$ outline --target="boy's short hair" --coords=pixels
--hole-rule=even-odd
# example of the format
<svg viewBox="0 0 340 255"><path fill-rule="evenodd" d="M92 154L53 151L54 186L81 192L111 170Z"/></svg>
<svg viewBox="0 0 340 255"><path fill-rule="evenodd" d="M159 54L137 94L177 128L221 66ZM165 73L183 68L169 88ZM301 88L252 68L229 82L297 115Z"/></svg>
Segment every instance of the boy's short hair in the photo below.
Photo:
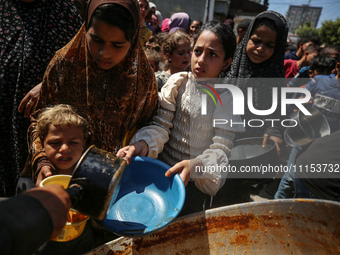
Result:
<svg viewBox="0 0 340 255"><path fill-rule="evenodd" d="M310 63L310 69L311 71L315 71L316 70L319 74L330 75L336 66L337 62L333 57L325 55L318 55L313 58Z"/></svg>
<svg viewBox="0 0 340 255"><path fill-rule="evenodd" d="M337 45L328 45L324 47L320 52L321 55L326 55L330 56L331 55L335 58L337 62L340 62L340 47Z"/></svg>
<svg viewBox="0 0 340 255"><path fill-rule="evenodd" d="M316 45L319 45L320 43L319 39L315 37L311 36L302 36L304 37L300 37L297 44L297 48L299 48L301 43L305 44L306 43L311 42Z"/></svg>
<svg viewBox="0 0 340 255"><path fill-rule="evenodd" d="M310 53L318 52L319 50L319 46L315 45L316 44L312 44L308 46L305 50L306 53L308 51Z"/></svg>
<svg viewBox="0 0 340 255"><path fill-rule="evenodd" d="M63 104L59 104L53 106L47 107L42 109L38 116L36 125L35 130L38 135L43 141L46 136L49 130L50 125L60 126L65 127L74 127L83 128L84 140L86 140L89 134L88 128L88 124L87 120L78 114L75 108L69 105Z"/></svg>

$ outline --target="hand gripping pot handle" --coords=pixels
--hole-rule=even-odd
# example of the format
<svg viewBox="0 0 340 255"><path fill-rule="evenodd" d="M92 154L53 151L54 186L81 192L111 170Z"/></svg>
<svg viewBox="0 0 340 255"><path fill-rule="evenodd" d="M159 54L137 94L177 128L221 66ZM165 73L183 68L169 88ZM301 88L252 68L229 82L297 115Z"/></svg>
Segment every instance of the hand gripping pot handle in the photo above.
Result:
<svg viewBox="0 0 340 255"><path fill-rule="evenodd" d="M82 192L83 188L79 185L78 184L74 184L70 186L66 190L66 191L69 195L71 200L72 206L72 207L76 207L77 204L80 199L82 199Z"/></svg>

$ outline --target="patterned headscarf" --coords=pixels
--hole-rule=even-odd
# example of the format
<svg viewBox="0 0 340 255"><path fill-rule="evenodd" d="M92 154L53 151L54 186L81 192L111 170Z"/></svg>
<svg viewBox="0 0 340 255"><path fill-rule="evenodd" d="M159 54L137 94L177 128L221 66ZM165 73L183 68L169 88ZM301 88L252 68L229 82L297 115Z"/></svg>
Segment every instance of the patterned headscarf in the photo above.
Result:
<svg viewBox="0 0 340 255"><path fill-rule="evenodd" d="M284 17L280 14L276 12L272 11L265 11L256 16L252 21L248 29L246 34L241 43L237 46L235 54L232 62L230 71L227 76L231 78L254 78L258 77L265 78L279 78L284 77L284 55L288 32L288 26L286 21ZM269 59L262 63L256 64L251 61L248 57L246 51L247 44L253 32L253 28L256 21L261 18L266 18L274 21L277 31L277 38L273 55Z"/></svg>
<svg viewBox="0 0 340 255"><path fill-rule="evenodd" d="M108 70L101 69L96 63L87 49L85 24L80 30L76 36L63 48L56 53L45 73L38 108L62 103L72 105L88 120L91 133L91 143L102 149L113 152L120 148L122 140L127 132L137 125L143 125L150 119L157 105L158 91L154 74L150 66L139 41L139 6L135 0L92 0L87 8L86 24L88 24L94 10L100 5L106 3L113 3L124 6L131 14L134 21L135 33L131 42L131 46L125 58L119 64ZM32 133L31 137L33 144L32 149L33 163L39 155L45 156L41 151L41 142Z"/></svg>

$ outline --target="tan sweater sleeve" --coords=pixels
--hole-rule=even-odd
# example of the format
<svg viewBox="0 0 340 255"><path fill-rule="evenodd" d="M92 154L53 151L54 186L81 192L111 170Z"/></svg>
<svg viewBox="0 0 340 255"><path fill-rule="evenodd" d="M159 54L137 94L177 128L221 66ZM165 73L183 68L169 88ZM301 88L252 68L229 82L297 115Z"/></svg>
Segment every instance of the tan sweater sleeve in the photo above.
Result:
<svg viewBox="0 0 340 255"><path fill-rule="evenodd" d="M157 158L158 154L162 152L165 143L168 142L172 126L173 126L172 121L174 117L176 108L176 101L179 87L186 81L187 77L187 72L181 72L170 77L167 83L162 87L161 92L159 98L159 107L156 114L153 118L149 126L144 127L137 132L130 141L130 145L143 139L147 143L149 150L147 157Z"/></svg>

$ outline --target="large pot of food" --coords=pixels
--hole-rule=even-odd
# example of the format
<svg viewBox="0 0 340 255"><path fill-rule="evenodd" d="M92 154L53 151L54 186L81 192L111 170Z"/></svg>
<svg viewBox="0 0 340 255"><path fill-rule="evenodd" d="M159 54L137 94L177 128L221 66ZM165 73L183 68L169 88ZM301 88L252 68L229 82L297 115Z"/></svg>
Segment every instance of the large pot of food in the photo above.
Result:
<svg viewBox="0 0 340 255"><path fill-rule="evenodd" d="M212 254L216 255L223 254L273 254L277 255L296 254L340 254L340 218L338 213L340 209L340 203L324 200L286 199L251 203L247 203L217 208L179 218L161 230L151 235L140 238L133 238L121 237L91 251L87 255L129 254L148 255L165 255L182 254L203 255Z"/></svg>

